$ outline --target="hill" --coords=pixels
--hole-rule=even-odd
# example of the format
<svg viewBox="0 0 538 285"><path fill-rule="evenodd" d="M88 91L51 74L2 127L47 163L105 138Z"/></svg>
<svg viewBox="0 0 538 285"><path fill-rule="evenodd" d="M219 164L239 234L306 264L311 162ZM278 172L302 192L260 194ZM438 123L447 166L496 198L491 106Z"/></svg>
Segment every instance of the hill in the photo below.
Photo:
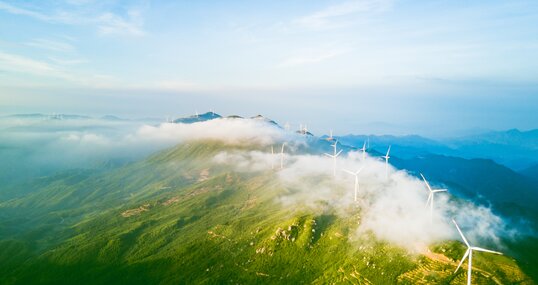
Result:
<svg viewBox="0 0 538 285"><path fill-rule="evenodd" d="M309 137L302 137L306 142L290 143L287 147L286 163L289 168L271 170L271 161L266 160L267 146L252 144L231 144L210 140L185 142L141 161L107 171L71 171L33 181L26 186L33 189L26 196L0 202L0 264L0 284L132 284L258 283L461 284L466 276L463 270L452 274L464 249L460 242L442 241L416 251L381 238L372 230L360 231L360 226L370 223L366 206L347 202L348 187L335 183L328 171L306 176L295 170L316 164L318 151L331 149L325 140L308 145ZM525 284L534 284L511 257L476 254L474 258L473 283L480 284L521 282ZM319 189L332 189L313 197L298 181ZM365 199L379 189L372 185L372 193L366 185ZM372 160L372 169L382 165ZM321 161L330 168L330 161ZM256 159L244 160L245 155Z"/></svg>

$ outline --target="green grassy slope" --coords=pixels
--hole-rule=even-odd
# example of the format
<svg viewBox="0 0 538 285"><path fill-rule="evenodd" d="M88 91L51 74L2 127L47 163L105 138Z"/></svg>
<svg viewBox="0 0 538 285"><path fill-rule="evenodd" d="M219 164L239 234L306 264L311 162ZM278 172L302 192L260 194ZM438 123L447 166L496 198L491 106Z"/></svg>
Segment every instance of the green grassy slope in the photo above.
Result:
<svg viewBox="0 0 538 285"><path fill-rule="evenodd" d="M252 150L253 146L230 146L217 142L206 142L180 145L139 162L106 172L73 171L31 183L27 187L35 187L27 196L0 202L0 284L188 284L304 283L325 284L329 283L372 284L462 284L466 277L463 270L453 275L458 259L463 255L464 247L458 242L445 242L432 247L433 253L421 255L409 253L404 249L378 240L370 233L356 234L362 211L353 205L344 210L350 213L347 218L340 217L331 207L315 212L305 205L285 206L278 198L296 190L284 187L270 170L253 173L237 173L227 167L213 163L212 158L222 150ZM519 268L512 258L504 256L486 257L477 254L473 260L476 267L473 277L474 284L508 284L513 283L534 284Z"/></svg>

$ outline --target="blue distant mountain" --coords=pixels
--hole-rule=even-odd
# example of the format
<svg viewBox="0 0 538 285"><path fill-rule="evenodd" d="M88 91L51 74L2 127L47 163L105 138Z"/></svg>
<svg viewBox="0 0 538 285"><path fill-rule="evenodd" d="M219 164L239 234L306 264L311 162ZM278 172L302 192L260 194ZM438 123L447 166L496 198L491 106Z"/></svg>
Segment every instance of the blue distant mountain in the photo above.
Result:
<svg viewBox="0 0 538 285"><path fill-rule="evenodd" d="M538 164L534 165L525 169L521 170L519 173L531 179L538 181Z"/></svg>
<svg viewBox="0 0 538 285"><path fill-rule="evenodd" d="M278 126L280 127L276 121L275 123L275 121L258 114L259 115L257 115L253 117L251 117L251 119L263 121L273 125Z"/></svg>
<svg viewBox="0 0 538 285"><path fill-rule="evenodd" d="M101 120L112 121L123 121L126 120L119 117L112 115L107 115L100 117Z"/></svg>
<svg viewBox="0 0 538 285"><path fill-rule="evenodd" d="M381 136L349 135L338 137L341 142L360 147L369 139L370 147L382 151L392 144L392 152L400 158L410 158L423 155L434 154L454 156L471 159L474 158L487 158L511 168L517 171L527 168L538 163L538 130L532 130L523 132L516 129L506 131L488 132L480 134L472 135L456 138L438 140L434 140L415 135L403 136L395 136L385 135Z"/></svg>
<svg viewBox="0 0 538 285"><path fill-rule="evenodd" d="M182 118L177 119L172 122L176 123L182 123L187 124L212 120L214 119L223 118L220 115L213 112L207 112L202 114L194 115L188 117Z"/></svg>

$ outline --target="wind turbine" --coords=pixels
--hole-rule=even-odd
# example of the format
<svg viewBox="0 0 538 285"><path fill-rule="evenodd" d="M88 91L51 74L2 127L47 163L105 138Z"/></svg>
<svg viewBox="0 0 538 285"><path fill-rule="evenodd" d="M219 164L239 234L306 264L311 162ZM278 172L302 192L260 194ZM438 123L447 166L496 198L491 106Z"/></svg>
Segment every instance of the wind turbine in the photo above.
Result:
<svg viewBox="0 0 538 285"><path fill-rule="evenodd" d="M362 160L365 160L366 154L366 141L365 141L362 148L360 149L362 152Z"/></svg>
<svg viewBox="0 0 538 285"><path fill-rule="evenodd" d="M385 162L386 174L387 179L388 177L388 162L390 157L389 155L391 147L389 144L389 147L385 156L383 156L381 157L385 158Z"/></svg>
<svg viewBox="0 0 538 285"><path fill-rule="evenodd" d="M434 194L440 192L447 192L447 189L435 189L435 190L431 188L428 182L425 178L421 172L420 174L429 191L429 194L426 205L430 204L430 216L431 222L433 219L433 214Z"/></svg>
<svg viewBox="0 0 538 285"><path fill-rule="evenodd" d="M284 152L284 147L286 143L287 142L284 142L281 147L281 159L280 168L283 169Z"/></svg>
<svg viewBox="0 0 538 285"><path fill-rule="evenodd" d="M195 114L196 118L199 118L199 114L197 110L195 110Z"/></svg>
<svg viewBox="0 0 538 285"><path fill-rule="evenodd" d="M358 177L359 173L361 172L364 167L361 167L358 171L354 172L353 172L349 170L344 169L342 170L350 174L355 176L354 194L354 199L355 203L357 200L357 196L359 188L359 184Z"/></svg>
<svg viewBox="0 0 538 285"><path fill-rule="evenodd" d="M336 177L336 159L340 154L342 151L341 149L337 154L337 146L338 140L336 140L334 144L330 145L333 147L334 151L333 150L333 155L327 153L323 153L326 155L332 158L333 158L333 176Z"/></svg>
<svg viewBox="0 0 538 285"><path fill-rule="evenodd" d="M495 254L502 255L502 253L485 249L483 248L471 246L465 237L454 219L452 220L467 247L467 250L461 260L457 268L454 273L456 273L459 269L467 257L468 257L468 268L467 285L471 285L472 262L472 258L473 250L478 251L486 252Z"/></svg>
<svg viewBox="0 0 538 285"><path fill-rule="evenodd" d="M273 170L274 168L274 148L272 144L271 147L271 155L272 153L271 158L271 164Z"/></svg>
<svg viewBox="0 0 538 285"><path fill-rule="evenodd" d="M330 137L329 135L328 140L332 141L333 139L333 131L331 128L330 133Z"/></svg>

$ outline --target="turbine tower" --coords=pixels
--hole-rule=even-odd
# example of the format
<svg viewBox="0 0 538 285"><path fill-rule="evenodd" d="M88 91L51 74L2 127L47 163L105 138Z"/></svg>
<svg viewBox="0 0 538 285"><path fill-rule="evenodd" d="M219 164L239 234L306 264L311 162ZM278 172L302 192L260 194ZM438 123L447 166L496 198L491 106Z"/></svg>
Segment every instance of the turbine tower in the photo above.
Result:
<svg viewBox="0 0 538 285"><path fill-rule="evenodd" d="M467 285L471 285L472 262L472 257L473 251L479 251L502 255L502 253L485 249L483 248L471 246L465 237L454 219L452 220L456 227L459 233L467 247L467 250L461 260L457 268L454 273L456 273L459 269L467 257L468 257L468 268Z"/></svg>
<svg viewBox="0 0 538 285"><path fill-rule="evenodd" d="M273 170L274 168L274 148L272 144L271 146L271 164Z"/></svg>
<svg viewBox="0 0 538 285"><path fill-rule="evenodd" d="M287 142L284 142L281 147L281 158L280 165L280 169L283 169L284 153L284 147L286 143Z"/></svg>
<svg viewBox="0 0 538 285"><path fill-rule="evenodd" d="M430 204L430 219L432 222L433 218L433 214L434 194L440 192L447 192L447 189L432 189L427 181L421 172L420 174L429 191L429 194L426 205Z"/></svg>
<svg viewBox="0 0 538 285"><path fill-rule="evenodd" d="M349 170L343 169L343 171L344 171L354 176L355 176L354 194L354 199L355 203L357 200L357 196L359 188L359 184L358 177L359 173L361 172L364 167L361 167L358 171L354 172L353 172Z"/></svg>
<svg viewBox="0 0 538 285"><path fill-rule="evenodd" d="M366 141L365 141L362 148L360 149L362 152L362 160L365 160L366 154Z"/></svg>
<svg viewBox="0 0 538 285"><path fill-rule="evenodd" d="M381 156L384 158L385 158L385 162L386 174L387 179L388 177L388 162L390 157L389 155L391 147L390 144L387 151L387 152L385 156Z"/></svg>
<svg viewBox="0 0 538 285"><path fill-rule="evenodd" d="M332 158L333 158L333 176L336 177L336 158L339 156L342 151L341 149L338 153L337 150L337 146L338 140L336 140L334 144L330 145L333 147L334 151L333 150L333 155L327 153L323 153L326 155Z"/></svg>

